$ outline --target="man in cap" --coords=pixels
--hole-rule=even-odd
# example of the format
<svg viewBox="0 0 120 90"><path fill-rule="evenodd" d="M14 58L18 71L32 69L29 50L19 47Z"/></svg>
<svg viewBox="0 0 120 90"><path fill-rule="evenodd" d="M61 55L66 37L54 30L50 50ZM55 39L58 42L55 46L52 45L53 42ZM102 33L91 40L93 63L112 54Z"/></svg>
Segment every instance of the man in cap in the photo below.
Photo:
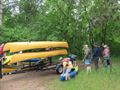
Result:
<svg viewBox="0 0 120 90"><path fill-rule="evenodd" d="M94 44L93 55L93 61L96 69L97 71L99 67L98 63L100 59L100 49L97 44Z"/></svg>
<svg viewBox="0 0 120 90"><path fill-rule="evenodd" d="M103 51L102 55L103 53L104 62L104 66L107 67L108 67L109 64L110 66L110 50L108 46L106 45L102 46L104 47Z"/></svg>

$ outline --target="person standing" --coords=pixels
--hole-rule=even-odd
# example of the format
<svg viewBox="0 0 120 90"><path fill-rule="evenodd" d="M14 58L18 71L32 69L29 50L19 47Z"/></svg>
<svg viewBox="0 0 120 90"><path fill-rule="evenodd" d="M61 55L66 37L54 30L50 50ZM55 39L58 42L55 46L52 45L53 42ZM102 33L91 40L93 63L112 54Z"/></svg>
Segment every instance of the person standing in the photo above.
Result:
<svg viewBox="0 0 120 90"><path fill-rule="evenodd" d="M4 57L4 53L3 50L4 44L1 44L0 47L0 79L2 79L2 61Z"/></svg>
<svg viewBox="0 0 120 90"><path fill-rule="evenodd" d="M89 47L87 46L89 45L84 45L84 57L83 61L85 62L85 68L86 66L87 75L90 71L91 73L91 51Z"/></svg>
<svg viewBox="0 0 120 90"><path fill-rule="evenodd" d="M110 50L108 46L106 45L104 45L103 54L102 52L104 61L103 63L105 67L108 67L110 64Z"/></svg>
<svg viewBox="0 0 120 90"><path fill-rule="evenodd" d="M95 67L95 68L97 71L99 67L98 63L99 65L100 55L100 49L97 44L94 44L93 53L93 60Z"/></svg>

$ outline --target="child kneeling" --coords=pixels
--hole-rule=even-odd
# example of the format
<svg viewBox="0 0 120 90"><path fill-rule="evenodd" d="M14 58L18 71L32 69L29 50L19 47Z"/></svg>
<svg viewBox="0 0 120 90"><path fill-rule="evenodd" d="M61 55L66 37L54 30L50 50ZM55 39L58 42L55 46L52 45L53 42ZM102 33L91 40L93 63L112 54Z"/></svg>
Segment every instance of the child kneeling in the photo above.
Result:
<svg viewBox="0 0 120 90"><path fill-rule="evenodd" d="M72 67L73 69L72 61L71 63L70 58L64 58L63 61L63 72L66 72L66 80L70 80L70 77L69 72L70 74Z"/></svg>

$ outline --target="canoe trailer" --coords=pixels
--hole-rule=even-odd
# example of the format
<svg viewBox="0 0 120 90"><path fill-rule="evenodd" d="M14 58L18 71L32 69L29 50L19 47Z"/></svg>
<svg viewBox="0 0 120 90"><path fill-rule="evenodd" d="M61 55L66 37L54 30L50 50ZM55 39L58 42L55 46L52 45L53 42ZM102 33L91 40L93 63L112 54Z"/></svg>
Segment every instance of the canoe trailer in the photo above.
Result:
<svg viewBox="0 0 120 90"><path fill-rule="evenodd" d="M33 65L29 64L29 66L24 66L20 69L23 70L34 69L39 70L43 70L41 71L52 69L56 70L57 75L58 74L60 74L64 71L61 70L63 70L63 66L62 65L59 61L55 63L51 62L52 61L49 57L53 58L51 57L61 55L67 55L67 53L68 43L66 42L50 41L36 41L38 42L34 41L36 42L14 42L6 43L3 49L5 52L8 51L6 52L13 53L7 57L9 58L7 59L3 62L3 66L8 66L14 64L18 62L27 62L27 61L31 63L34 62L36 63ZM3 73L11 72L15 70L16 71L17 71L16 68L3 68ZM35 50L39 49L38 50L44 49L42 51L32 52ZM39 59L37 58L41 59L37 61L31 59L37 59L35 58ZM49 58L50 59L45 60L45 58ZM30 51L31 52L26 52L26 51ZM22 53L18 53L20 52L22 51ZM43 57L44 59L42 59Z"/></svg>

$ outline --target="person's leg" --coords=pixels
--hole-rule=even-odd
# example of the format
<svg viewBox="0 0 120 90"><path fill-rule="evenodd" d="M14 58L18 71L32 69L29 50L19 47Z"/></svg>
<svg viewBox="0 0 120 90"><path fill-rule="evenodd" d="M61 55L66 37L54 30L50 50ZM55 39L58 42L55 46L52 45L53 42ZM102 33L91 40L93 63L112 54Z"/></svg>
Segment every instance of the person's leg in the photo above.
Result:
<svg viewBox="0 0 120 90"><path fill-rule="evenodd" d="M110 58L109 57L110 68L110 72L112 72L112 63Z"/></svg>
<svg viewBox="0 0 120 90"><path fill-rule="evenodd" d="M89 60L85 59L85 65L86 73L88 73L87 64L88 66L88 61Z"/></svg>
<svg viewBox="0 0 120 90"><path fill-rule="evenodd" d="M104 59L104 67L107 67L107 59Z"/></svg>
<svg viewBox="0 0 120 90"><path fill-rule="evenodd" d="M110 61L111 60L107 59L107 65L110 65Z"/></svg>
<svg viewBox="0 0 120 90"><path fill-rule="evenodd" d="M90 73L91 71L91 65L89 66L90 68Z"/></svg>
<svg viewBox="0 0 120 90"><path fill-rule="evenodd" d="M67 80L68 75L68 71L67 68L65 72L66 74L65 80Z"/></svg>
<svg viewBox="0 0 120 90"><path fill-rule="evenodd" d="M0 79L2 79L2 62L0 60Z"/></svg>
<svg viewBox="0 0 120 90"><path fill-rule="evenodd" d="M70 80L70 77L68 72L67 75L67 79Z"/></svg>
<svg viewBox="0 0 120 90"><path fill-rule="evenodd" d="M90 71L91 73L91 64L90 64L86 66L87 71L87 75Z"/></svg>
<svg viewBox="0 0 120 90"><path fill-rule="evenodd" d="M68 75L67 70L66 68L66 75L65 80L67 80Z"/></svg>
<svg viewBox="0 0 120 90"><path fill-rule="evenodd" d="M97 69L97 62L94 57L94 61L95 69Z"/></svg>
<svg viewBox="0 0 120 90"><path fill-rule="evenodd" d="M98 68L98 58L96 58L98 57L94 58L95 69L98 70L99 66Z"/></svg>
<svg viewBox="0 0 120 90"><path fill-rule="evenodd" d="M87 75L89 73L89 69L88 65L86 65L86 69Z"/></svg>
<svg viewBox="0 0 120 90"><path fill-rule="evenodd" d="M97 71L99 67L98 64L98 58L96 58L96 69Z"/></svg>
<svg viewBox="0 0 120 90"><path fill-rule="evenodd" d="M66 80L70 80L69 72L72 70L69 68L66 70Z"/></svg>

